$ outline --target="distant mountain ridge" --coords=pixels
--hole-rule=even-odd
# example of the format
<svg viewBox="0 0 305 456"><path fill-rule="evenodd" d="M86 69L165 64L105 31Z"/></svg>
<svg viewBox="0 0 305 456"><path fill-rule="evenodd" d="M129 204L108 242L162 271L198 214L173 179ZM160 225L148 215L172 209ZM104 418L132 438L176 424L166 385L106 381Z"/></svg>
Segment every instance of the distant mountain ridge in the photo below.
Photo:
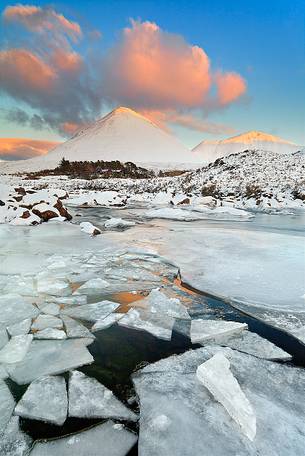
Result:
<svg viewBox="0 0 305 456"><path fill-rule="evenodd" d="M233 153L238 153L247 150L263 150L283 154L296 152L302 149L302 146L273 135L258 131L251 131L222 140L207 140L203 141L194 148L192 149L194 154L205 163L210 163L215 161L216 159L227 156Z"/></svg>
<svg viewBox="0 0 305 456"><path fill-rule="evenodd" d="M47 155L28 160L24 160L6 166L5 170L14 172L23 171L39 171L45 169L54 169L63 158L72 161L95 161L99 160L108 161L118 160L122 162L130 161L137 164L156 163L164 164L175 163L190 163L196 158L178 139L166 132L140 114L128 108L120 107L85 128L78 131L74 136L51 151Z"/></svg>

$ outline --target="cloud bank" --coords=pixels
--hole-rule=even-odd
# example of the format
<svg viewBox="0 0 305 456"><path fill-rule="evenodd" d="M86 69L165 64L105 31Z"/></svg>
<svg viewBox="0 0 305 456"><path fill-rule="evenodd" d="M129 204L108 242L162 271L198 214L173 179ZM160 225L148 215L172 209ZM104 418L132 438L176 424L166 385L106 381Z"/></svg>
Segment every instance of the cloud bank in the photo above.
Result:
<svg viewBox="0 0 305 456"><path fill-rule="evenodd" d="M0 160L17 160L31 158L41 155L45 155L50 150L57 146L59 142L39 140L35 140L24 138L25 139L17 138L0 138Z"/></svg>
<svg viewBox="0 0 305 456"><path fill-rule="evenodd" d="M0 92L10 96L16 103L21 102L26 104L34 115L22 112L19 107L7 115L11 118L38 128L48 128L69 136L81 126L85 125L99 117L103 106L125 105L143 113L165 128L175 124L195 130L214 134L235 132L232 128L208 121L209 112L223 109L239 101L247 91L245 79L237 72L213 69L210 58L201 47L189 44L182 36L164 31L155 22L131 20L130 25L124 29L114 45L108 49L103 49L103 43L96 29L85 33L80 24L67 18L53 8L28 5L14 5L6 7L1 17L7 27L22 28L32 39L24 41L22 47L8 46L0 50ZM91 53L89 45L93 35L97 37L102 52Z"/></svg>

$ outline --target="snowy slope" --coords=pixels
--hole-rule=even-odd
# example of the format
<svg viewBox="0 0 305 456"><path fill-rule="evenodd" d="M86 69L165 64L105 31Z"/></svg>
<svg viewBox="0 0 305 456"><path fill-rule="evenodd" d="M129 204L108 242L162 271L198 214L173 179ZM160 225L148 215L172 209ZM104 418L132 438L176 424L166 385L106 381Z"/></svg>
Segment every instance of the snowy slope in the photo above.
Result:
<svg viewBox="0 0 305 456"><path fill-rule="evenodd" d="M283 154L292 153L300 150L302 147L279 137L257 131L251 131L246 133L223 140L215 141L203 141L193 149L194 154L199 158L197 159L203 161L206 163L210 163L221 157L236 153L242 152L246 150L263 150Z"/></svg>
<svg viewBox="0 0 305 456"><path fill-rule="evenodd" d="M76 134L72 138L58 146L45 156L23 161L5 166L7 171L33 171L55 168L63 157L71 161L83 161L88 160L93 161L102 160L109 161L113 160L130 161L137 163L188 163L193 161L193 154L181 143L174 137L164 131L143 116L128 108L120 107Z"/></svg>

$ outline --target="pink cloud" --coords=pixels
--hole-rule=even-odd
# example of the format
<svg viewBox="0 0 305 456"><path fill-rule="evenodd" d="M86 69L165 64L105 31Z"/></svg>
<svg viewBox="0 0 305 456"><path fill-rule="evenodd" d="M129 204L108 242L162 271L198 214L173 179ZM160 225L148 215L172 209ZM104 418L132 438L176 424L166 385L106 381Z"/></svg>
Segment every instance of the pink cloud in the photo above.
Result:
<svg viewBox="0 0 305 456"><path fill-rule="evenodd" d="M163 32L154 22L140 22L132 21L131 26L124 30L122 39L110 53L105 62L105 84L108 95L121 102L137 106L164 107L182 106L187 107L194 107L202 105L211 85L211 78L209 70L209 60L204 50L197 46L191 46L180 36Z"/></svg>
<svg viewBox="0 0 305 456"><path fill-rule="evenodd" d="M224 73L218 72L215 77L215 81L218 91L217 93L219 102L222 106L227 105L233 102L243 95L246 91L247 86L245 81L239 74L232 72Z"/></svg>
<svg viewBox="0 0 305 456"><path fill-rule="evenodd" d="M167 124L175 124L192 130L197 131L214 134L233 134L237 131L229 126L222 124L211 122L205 119L202 119L193 115L192 113L182 114L174 110L142 110L141 113L157 125L166 130L170 130Z"/></svg>
<svg viewBox="0 0 305 456"><path fill-rule="evenodd" d="M44 155L59 144L58 142L41 140L36 140L24 138L0 138L0 159L9 160L14 160L31 158L37 156Z"/></svg>
<svg viewBox="0 0 305 456"><path fill-rule="evenodd" d="M44 92L49 90L53 85L56 79L56 74L54 70L38 56L31 52L25 49L8 49L10 50L0 51L0 86L2 89L6 86L9 91L13 93L18 87L18 90L35 90L38 92Z"/></svg>
<svg viewBox="0 0 305 456"><path fill-rule="evenodd" d="M79 54L73 51L67 51L60 49L56 49L52 55L51 58L53 65L58 69L62 71L71 73L78 72L82 65L83 60Z"/></svg>
<svg viewBox="0 0 305 456"><path fill-rule="evenodd" d="M33 32L44 33L48 30L53 32L60 31L66 34L75 42L82 34L81 28L79 24L69 20L63 15L58 13L53 9L49 7L39 7L31 5L23 5L20 4L6 7L3 13L4 19L9 22L18 22L24 25L28 29Z"/></svg>

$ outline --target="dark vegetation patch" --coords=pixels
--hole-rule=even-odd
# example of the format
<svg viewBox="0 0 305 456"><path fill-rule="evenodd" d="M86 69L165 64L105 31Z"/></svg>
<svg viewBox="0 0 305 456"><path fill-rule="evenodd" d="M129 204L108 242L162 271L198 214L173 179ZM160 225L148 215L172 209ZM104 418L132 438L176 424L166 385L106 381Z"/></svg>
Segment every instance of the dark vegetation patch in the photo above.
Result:
<svg viewBox="0 0 305 456"><path fill-rule="evenodd" d="M100 160L95 162L91 161L70 161L63 158L57 167L51 170L44 170L27 174L27 179L38 179L41 177L52 175L57 176L66 175L72 178L84 179L88 180L102 178L106 179L115 178L148 179L156 176L153 171L138 166L131 162L126 162L124 163L117 160L113 161L104 161Z"/></svg>

